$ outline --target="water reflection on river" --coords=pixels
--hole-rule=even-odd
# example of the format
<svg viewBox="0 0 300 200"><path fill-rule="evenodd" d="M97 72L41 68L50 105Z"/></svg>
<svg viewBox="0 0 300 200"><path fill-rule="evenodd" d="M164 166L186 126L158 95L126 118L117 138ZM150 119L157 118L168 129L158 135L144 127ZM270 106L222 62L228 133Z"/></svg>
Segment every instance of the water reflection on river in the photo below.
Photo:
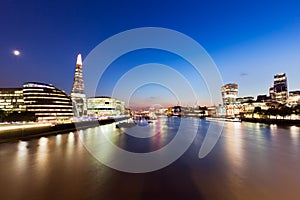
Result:
<svg viewBox="0 0 300 200"><path fill-rule="evenodd" d="M299 199L300 193L299 187L300 183L300 127L281 127L274 125L267 125L251 123L225 123L222 135L212 152L206 158L198 159L198 153L210 121L202 120L196 138L191 146L180 159L171 165L158 171L142 174L131 174L117 171L109 168L100 163L90 155L79 138L98 147L113 158L113 153L102 137L107 137L114 143L121 148L136 152L147 152L156 150L162 147L172 140L176 132L180 118L159 118L155 123L151 125L151 129L156 135L148 139L142 139L134 138L125 134L122 129L116 129L114 124L89 129L82 131L26 141L0 144L0 193L1 199L172 199L271 199ZM192 125L195 118L190 118ZM99 129L106 133L99 134Z"/></svg>

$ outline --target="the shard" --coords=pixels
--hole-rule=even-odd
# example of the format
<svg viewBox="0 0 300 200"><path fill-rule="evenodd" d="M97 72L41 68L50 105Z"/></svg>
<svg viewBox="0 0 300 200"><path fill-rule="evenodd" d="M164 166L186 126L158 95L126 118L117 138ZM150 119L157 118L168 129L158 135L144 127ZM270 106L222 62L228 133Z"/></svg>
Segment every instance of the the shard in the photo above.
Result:
<svg viewBox="0 0 300 200"><path fill-rule="evenodd" d="M76 67L75 71L73 84L71 96L73 104L75 116L80 117L85 115L87 107L86 106L86 96L84 92L84 83L82 67L82 59L81 54L78 54L76 63Z"/></svg>

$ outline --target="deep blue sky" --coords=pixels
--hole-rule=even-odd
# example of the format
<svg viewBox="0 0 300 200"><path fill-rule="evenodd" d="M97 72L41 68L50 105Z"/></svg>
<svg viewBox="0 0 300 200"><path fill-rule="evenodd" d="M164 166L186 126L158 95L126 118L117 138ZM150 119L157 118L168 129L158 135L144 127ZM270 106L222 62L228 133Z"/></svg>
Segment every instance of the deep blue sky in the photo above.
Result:
<svg viewBox="0 0 300 200"><path fill-rule="evenodd" d="M200 43L210 55L217 65L225 83L234 82L239 84L240 96L264 94L268 92L268 88L272 83L274 73L287 72L290 91L300 89L300 1L239 1L215 1L211 0L203 1L175 1L149 0L127 1L117 0L99 1L78 1L0 0L0 87L17 87L28 81L38 81L50 83L63 90L70 92L72 85L76 56L80 52L84 59L91 50L101 42L111 36L127 29L150 26L167 28L179 31L191 37ZM146 62L159 58L163 61L174 57L162 54L156 57L155 51L151 58L141 59L139 63ZM147 85L144 89L149 93L147 98L152 100L158 96L154 97ZM21 50L21 55L17 57L12 54L13 49ZM130 65L130 54L123 64ZM200 99L200 103L206 103L208 99ZM137 51L139 56L132 57L131 61L141 57ZM108 88L113 81L106 81ZM115 62L123 65L120 59ZM147 92L142 94L147 96ZM102 95L106 94L104 90Z"/></svg>

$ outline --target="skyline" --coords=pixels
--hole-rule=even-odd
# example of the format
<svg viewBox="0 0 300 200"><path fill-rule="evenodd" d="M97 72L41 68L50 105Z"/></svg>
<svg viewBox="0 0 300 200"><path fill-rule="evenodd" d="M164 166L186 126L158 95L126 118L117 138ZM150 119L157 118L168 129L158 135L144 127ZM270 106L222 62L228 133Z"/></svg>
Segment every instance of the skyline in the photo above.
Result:
<svg viewBox="0 0 300 200"><path fill-rule="evenodd" d="M193 38L203 46L216 64L225 83L235 82L239 84L239 96L255 96L268 93L269 86L273 83L273 75L282 72L287 72L289 90L299 90L300 82L298 78L300 61L299 55L300 37L300 15L297 10L300 2L290 1L285 3L268 1L258 2L240 2L236 1L224 2L189 1L181 2L175 4L171 1L158 2L160 1L101 2L91 5L80 2L41 2L30 1L25 3L16 1L3 1L0 9L3 16L0 20L3 27L0 50L1 62L0 87L15 87L29 81L38 81L52 84L70 94L74 74L77 54L81 53L84 60L90 51L101 42L113 35L129 29L148 26L157 27L163 27L176 30ZM187 70L182 60L167 52L151 51L132 52L116 60L112 65L109 77L122 67L123 72L138 64L142 64L153 61L171 66L178 69L193 80L191 71ZM103 85L109 88L117 78L117 76L105 81ZM150 92L138 92L150 98L156 97ZM20 51L20 55L13 54L14 49ZM194 84L201 84L200 90L204 87L200 80ZM205 102L205 98L200 101Z"/></svg>

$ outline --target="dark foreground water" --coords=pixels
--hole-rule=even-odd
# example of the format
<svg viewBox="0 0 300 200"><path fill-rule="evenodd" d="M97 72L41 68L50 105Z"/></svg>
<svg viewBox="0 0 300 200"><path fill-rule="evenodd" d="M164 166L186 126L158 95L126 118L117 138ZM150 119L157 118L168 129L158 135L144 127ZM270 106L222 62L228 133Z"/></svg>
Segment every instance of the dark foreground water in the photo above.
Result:
<svg viewBox="0 0 300 200"><path fill-rule="evenodd" d="M97 161L86 149L82 142L97 144L104 149L108 145L103 139L103 135L107 136L118 146L133 152L144 152L157 150L171 141L176 133L176 128L180 120L179 118L159 118L152 126L152 130L156 135L147 139L138 139L124 134L124 129L116 129L114 124L93 128L78 132L19 142L0 144L0 199L6 200L21 199L118 199L218 199L227 200L242 199L286 199L300 199L300 129L296 127L287 127L269 126L261 124L226 122L220 138L215 147L209 155L202 159L198 159L198 153L210 121L201 121L198 133L193 143L183 156L167 167L154 172L139 174L120 172L109 168ZM191 125L185 129L191 128L197 119L190 117ZM109 149L105 149L107 156L114 156L109 153Z"/></svg>

